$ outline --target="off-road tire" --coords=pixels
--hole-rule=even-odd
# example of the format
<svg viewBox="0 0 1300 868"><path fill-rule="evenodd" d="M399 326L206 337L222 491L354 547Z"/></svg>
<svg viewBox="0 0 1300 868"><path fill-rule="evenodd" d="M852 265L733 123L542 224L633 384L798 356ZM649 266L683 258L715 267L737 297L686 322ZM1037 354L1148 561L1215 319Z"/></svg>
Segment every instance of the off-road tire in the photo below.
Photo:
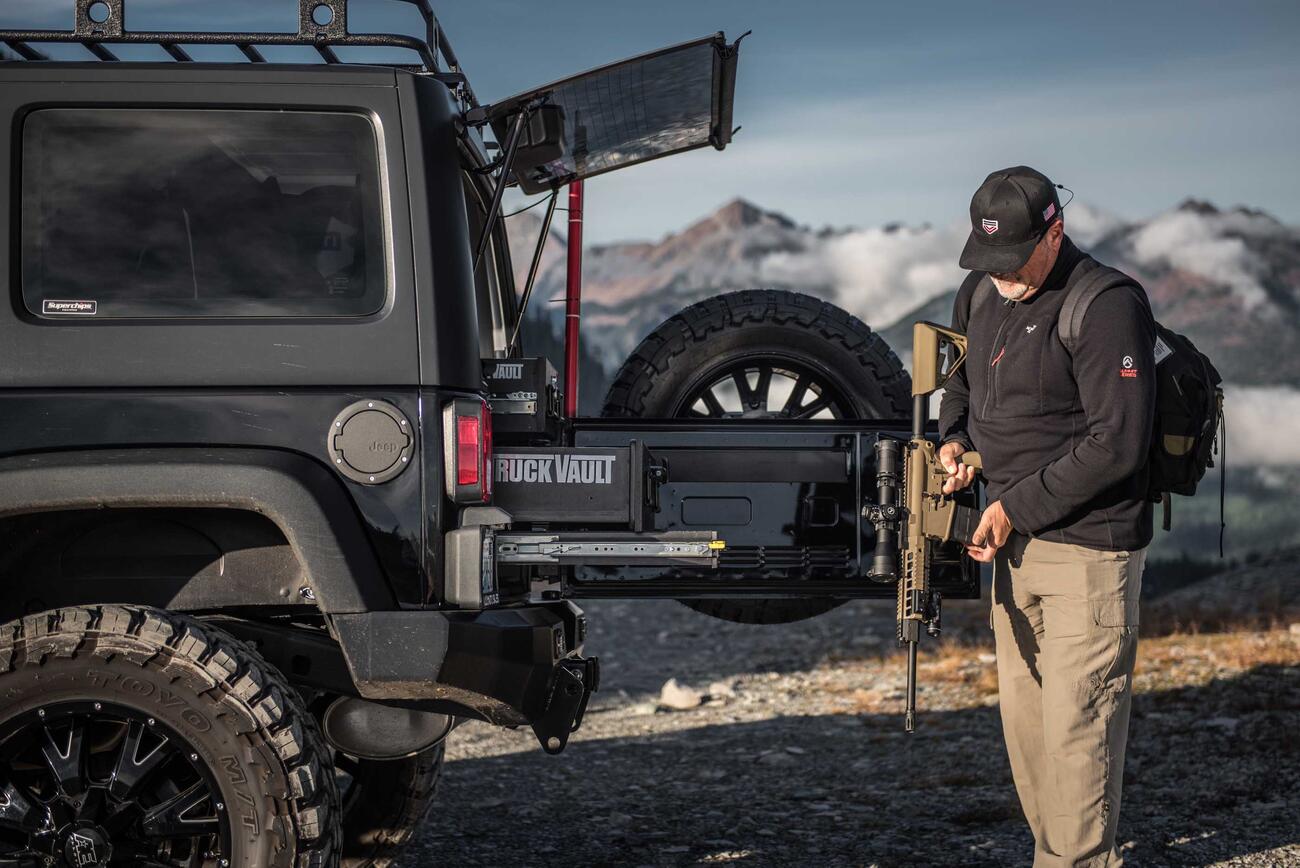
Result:
<svg viewBox="0 0 1300 868"><path fill-rule="evenodd" d="M366 760L356 761L352 787L343 797L343 849L342 868L386 868L397 858L429 811L443 769L445 749L443 743L409 758L388 761Z"/></svg>
<svg viewBox="0 0 1300 868"><path fill-rule="evenodd" d="M338 796L329 755L314 719L281 674L247 646L224 631L191 617L145 607L106 605L50 610L0 626L0 692L5 698L4 718L62 701L98 700L144 711L182 736L208 769L230 814L231 846L230 865L239 868L327 868L338 865L340 836Z"/></svg>
<svg viewBox="0 0 1300 868"><path fill-rule="evenodd" d="M911 380L898 358L883 340L859 319L829 303L795 292L765 289L740 291L712 297L691 306L664 322L642 341L620 368L604 400L603 417L667 417L681 414L680 402L699 383L708 379L708 372L747 357L760 359L771 353L798 360L827 378L850 405L853 417L868 419L907 419L911 412ZM823 614L843 602L835 599L770 599L750 600L682 600L687 607L721 619L744 623L785 623Z"/></svg>

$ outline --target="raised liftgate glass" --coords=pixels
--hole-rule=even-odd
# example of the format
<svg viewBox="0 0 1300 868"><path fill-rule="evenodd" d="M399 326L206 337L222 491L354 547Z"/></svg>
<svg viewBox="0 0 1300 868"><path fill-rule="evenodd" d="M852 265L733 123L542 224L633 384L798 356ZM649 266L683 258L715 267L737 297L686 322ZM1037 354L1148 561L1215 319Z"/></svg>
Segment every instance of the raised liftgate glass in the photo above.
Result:
<svg viewBox="0 0 1300 868"><path fill-rule="evenodd" d="M720 34L648 53L528 91L488 107L483 113L500 141L508 141L510 121L526 108L530 113L514 166L514 177L525 194L541 193L576 180L708 145L721 149L730 141L737 47Z"/></svg>

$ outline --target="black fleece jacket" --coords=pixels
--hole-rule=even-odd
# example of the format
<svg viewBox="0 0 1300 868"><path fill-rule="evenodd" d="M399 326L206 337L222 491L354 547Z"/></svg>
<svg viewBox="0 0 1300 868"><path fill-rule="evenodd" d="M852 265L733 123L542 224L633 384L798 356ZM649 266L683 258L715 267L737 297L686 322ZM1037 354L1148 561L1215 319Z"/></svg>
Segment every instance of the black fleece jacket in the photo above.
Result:
<svg viewBox="0 0 1300 868"><path fill-rule="evenodd" d="M939 411L942 442L957 440L981 452L989 503L1000 500L1015 530L1032 536L1104 550L1136 550L1148 545L1152 537L1152 503L1146 499L1146 465L1155 404L1154 323L1139 284L1106 290L1091 303L1081 325L1073 358L1057 334L1057 319L1067 291L1091 266L1091 260L1066 237L1046 284L1025 302L1004 301L984 273L972 272L960 287L954 307L953 328L968 335L968 360L946 386Z"/></svg>

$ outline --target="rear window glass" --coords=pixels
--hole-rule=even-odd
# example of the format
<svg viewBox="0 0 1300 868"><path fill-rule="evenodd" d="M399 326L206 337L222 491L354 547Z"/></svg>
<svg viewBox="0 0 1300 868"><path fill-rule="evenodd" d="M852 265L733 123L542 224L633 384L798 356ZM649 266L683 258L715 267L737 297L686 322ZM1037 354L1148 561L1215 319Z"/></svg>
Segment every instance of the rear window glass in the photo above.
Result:
<svg viewBox="0 0 1300 868"><path fill-rule="evenodd" d="M31 113L24 122L22 158L22 288L26 309L39 316L158 317L357 316L375 312L383 305L386 283L375 131L363 115L315 112L135 109L46 109Z"/></svg>

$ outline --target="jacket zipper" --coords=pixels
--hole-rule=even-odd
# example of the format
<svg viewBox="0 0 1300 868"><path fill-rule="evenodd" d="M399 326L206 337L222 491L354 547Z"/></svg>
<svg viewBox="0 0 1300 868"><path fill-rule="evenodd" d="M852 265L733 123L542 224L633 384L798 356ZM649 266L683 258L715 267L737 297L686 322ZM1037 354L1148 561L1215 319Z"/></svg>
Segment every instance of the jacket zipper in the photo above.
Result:
<svg viewBox="0 0 1300 868"><path fill-rule="evenodd" d="M989 388L986 392L985 400L981 414L984 418L988 419L989 400L996 393L998 375L997 362L1001 359L1001 354L1005 349L1005 344L1002 340L1003 333L1010 320L1015 308L1016 302L1010 301L1011 310L1004 318L997 332L989 355L992 374Z"/></svg>

